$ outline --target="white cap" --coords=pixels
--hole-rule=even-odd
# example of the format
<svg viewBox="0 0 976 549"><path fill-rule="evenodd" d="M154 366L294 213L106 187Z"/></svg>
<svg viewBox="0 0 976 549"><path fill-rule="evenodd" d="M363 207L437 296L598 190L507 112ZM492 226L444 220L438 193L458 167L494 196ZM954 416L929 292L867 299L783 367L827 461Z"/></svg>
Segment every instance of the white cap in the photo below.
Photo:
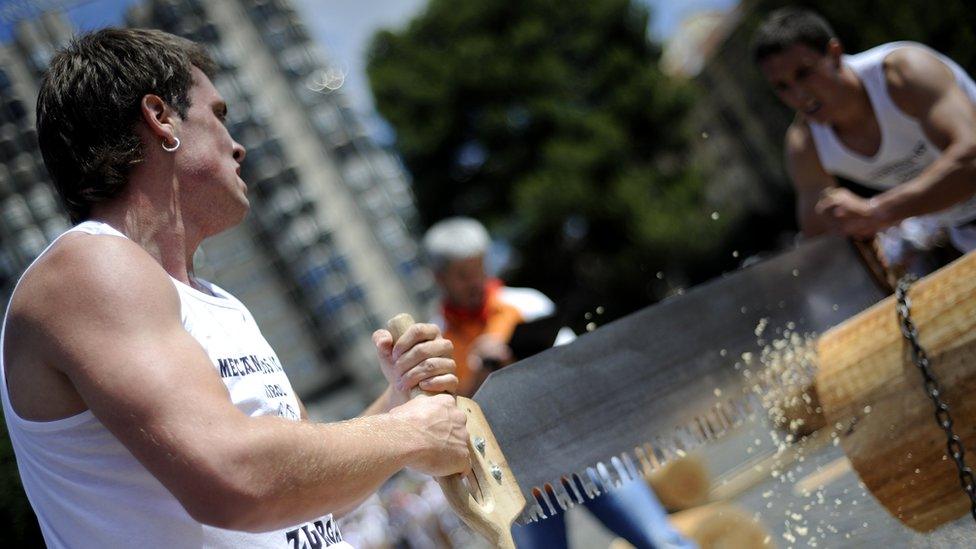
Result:
<svg viewBox="0 0 976 549"><path fill-rule="evenodd" d="M484 226L475 219L467 217L453 217L436 222L426 233L423 240L423 245L432 268L436 271L442 270L449 262L478 256L486 254L490 243L490 237Z"/></svg>

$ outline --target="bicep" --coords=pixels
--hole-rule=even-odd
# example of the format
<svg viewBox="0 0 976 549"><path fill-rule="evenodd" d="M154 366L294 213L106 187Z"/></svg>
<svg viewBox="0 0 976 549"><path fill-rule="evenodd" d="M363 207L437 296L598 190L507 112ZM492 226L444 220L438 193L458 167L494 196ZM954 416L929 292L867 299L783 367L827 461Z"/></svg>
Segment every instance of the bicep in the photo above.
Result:
<svg viewBox="0 0 976 549"><path fill-rule="evenodd" d="M976 143L976 111L972 101L959 85L953 71L944 63L929 52L915 48L905 48L892 53L886 61L886 81L891 98L899 109L918 120L927 138L942 151L954 144L962 142L969 144Z"/></svg>
<svg viewBox="0 0 976 549"><path fill-rule="evenodd" d="M225 387L199 343L181 327L179 297L169 278L149 258L129 257L130 261L117 261L112 265L84 265L68 289L55 289L45 302L57 304L57 314L50 314L39 325L54 344L44 353L68 378L91 412L143 465L181 501L205 499L219 478L220 455L233 439L224 435L228 427L246 418L232 405Z"/></svg>
<svg viewBox="0 0 976 549"><path fill-rule="evenodd" d="M166 464L164 456L179 457L181 461L193 461L202 457L196 455L208 437L204 429L208 425L217 433L216 426L240 413L232 405L226 388L199 344L176 322L149 321L142 327L135 326L140 319L130 319L130 325L123 329L109 331L107 325L77 330L85 342L65 349L64 367L69 379L92 412L150 471Z"/></svg>
<svg viewBox="0 0 976 549"><path fill-rule="evenodd" d="M821 191L803 190L798 189L796 203L796 213L798 225L804 237L812 237L829 232L830 227L823 220L821 215L817 213L816 206L822 195Z"/></svg>
<svg viewBox="0 0 976 549"><path fill-rule="evenodd" d="M964 143L970 145L976 144L976 112L973 104L965 93L955 84L935 99L921 117L920 122L927 138L942 151L957 143Z"/></svg>

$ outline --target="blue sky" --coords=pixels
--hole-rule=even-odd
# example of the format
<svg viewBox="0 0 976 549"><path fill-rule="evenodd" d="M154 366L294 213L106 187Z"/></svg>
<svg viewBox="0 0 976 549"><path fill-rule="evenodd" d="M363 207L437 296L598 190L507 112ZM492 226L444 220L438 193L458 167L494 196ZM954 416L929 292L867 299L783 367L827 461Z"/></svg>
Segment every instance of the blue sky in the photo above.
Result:
<svg viewBox="0 0 976 549"><path fill-rule="evenodd" d="M364 69L365 50L373 33L380 28L394 28L402 26L425 5L427 0L292 0L303 15L309 30L346 72L344 88L356 110L371 120L372 102ZM0 0L0 41L8 41L10 34L9 20L24 12L18 7L28 4L43 6L70 5L67 14L76 27L83 30L122 24L124 9L140 0ZM650 33L658 39L667 38L687 15L706 9L730 10L740 0L638 0L649 6L654 14ZM374 132L384 133L376 121L371 121Z"/></svg>

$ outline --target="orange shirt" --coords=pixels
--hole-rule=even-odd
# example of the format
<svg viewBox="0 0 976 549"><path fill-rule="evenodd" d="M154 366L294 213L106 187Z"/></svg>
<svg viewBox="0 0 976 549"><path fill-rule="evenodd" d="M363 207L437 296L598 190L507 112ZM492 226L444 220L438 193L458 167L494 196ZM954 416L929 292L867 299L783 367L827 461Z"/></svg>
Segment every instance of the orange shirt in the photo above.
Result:
<svg viewBox="0 0 976 549"><path fill-rule="evenodd" d="M456 374L459 380L459 394L467 394L474 391L472 376L467 360L471 346L475 339L484 334L492 334L502 341L509 342L516 326L525 320L518 307L500 300L502 283L495 279L489 281L486 287L484 304L480 310L465 310L447 306L443 306L444 337L452 341L454 348L454 357L457 367Z"/></svg>

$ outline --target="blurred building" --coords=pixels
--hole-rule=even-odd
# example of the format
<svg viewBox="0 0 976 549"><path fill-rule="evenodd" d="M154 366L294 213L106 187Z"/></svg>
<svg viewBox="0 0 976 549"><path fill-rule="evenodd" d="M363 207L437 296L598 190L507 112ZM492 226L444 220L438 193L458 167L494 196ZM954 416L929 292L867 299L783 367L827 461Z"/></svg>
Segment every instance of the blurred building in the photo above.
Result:
<svg viewBox="0 0 976 549"><path fill-rule="evenodd" d="M126 16L129 25L158 28L204 43L221 68L213 81L229 104L228 130L248 151L242 170L253 206L244 224L206 241L196 259L197 274L227 289L249 306L313 415L328 420L354 413L384 387L369 334L397 312L419 313L434 290L431 276L418 259L419 248L414 236L416 213L406 174L396 156L370 142L341 92L342 76L312 41L291 5L285 0L151 0L135 6ZM22 268L68 224L50 189L33 128L33 112L38 79L53 50L73 33L62 16L50 14L18 25L14 42L0 51L0 98L3 102L0 147L0 274L6 296Z"/></svg>
<svg viewBox="0 0 976 549"><path fill-rule="evenodd" d="M785 130L791 119L791 113L780 106L753 64L750 47L752 25L745 25L753 2L745 0L728 12L704 11L686 19L665 46L661 61L662 70L672 76L693 79L704 92L692 110L690 123L698 135L694 150L695 159L709 175L708 200L733 218L756 216L779 218L790 224L793 215L790 184L782 160L782 141Z"/></svg>
<svg viewBox="0 0 976 549"><path fill-rule="evenodd" d="M48 14L30 23L23 22L18 25L15 40L0 48L0 290L4 296L1 306L5 309L8 296L21 272L44 248L50 240L70 226L53 191L38 147L34 121L34 111L38 82L55 48L70 38L71 30L60 16Z"/></svg>

